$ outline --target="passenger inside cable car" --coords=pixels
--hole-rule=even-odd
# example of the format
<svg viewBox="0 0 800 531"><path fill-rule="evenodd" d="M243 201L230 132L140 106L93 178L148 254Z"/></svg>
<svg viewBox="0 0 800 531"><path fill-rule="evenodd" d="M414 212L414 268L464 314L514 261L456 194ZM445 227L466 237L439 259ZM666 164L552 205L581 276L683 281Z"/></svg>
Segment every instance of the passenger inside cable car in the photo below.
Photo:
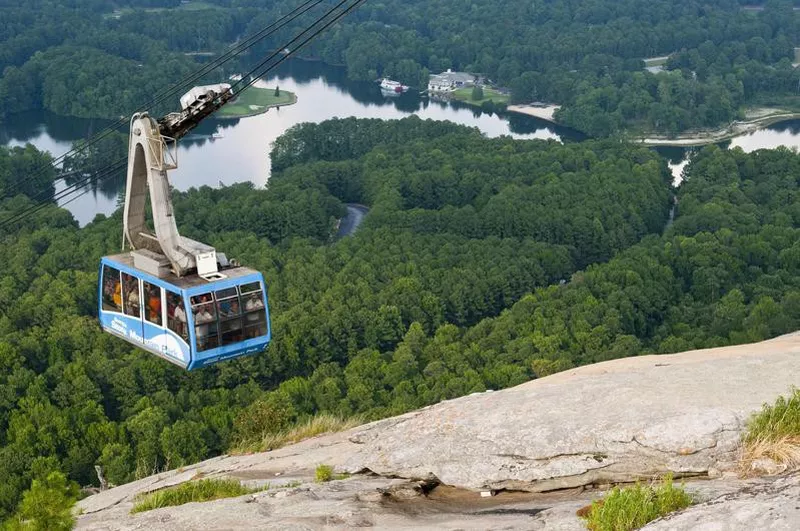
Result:
<svg viewBox="0 0 800 531"><path fill-rule="evenodd" d="M225 271L225 277L219 280L209 281L194 275L180 278L170 274L164 278L159 278L134 268L129 253L102 259L100 274L100 321L105 330L187 369L194 369L224 360L263 351L271 338L265 285L261 273L240 266Z"/></svg>

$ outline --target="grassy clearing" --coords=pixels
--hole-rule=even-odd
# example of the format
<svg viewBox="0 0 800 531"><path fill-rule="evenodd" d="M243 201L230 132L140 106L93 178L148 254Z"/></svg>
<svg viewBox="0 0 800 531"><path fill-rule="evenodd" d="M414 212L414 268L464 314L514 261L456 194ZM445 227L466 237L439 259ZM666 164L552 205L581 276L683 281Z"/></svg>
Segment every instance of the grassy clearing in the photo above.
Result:
<svg viewBox="0 0 800 531"><path fill-rule="evenodd" d="M752 469L752 465L757 459L768 458L793 470L800 469L800 389L794 389L788 398L780 396L773 405L765 404L760 412L754 415L748 423L747 430L743 437L742 453L740 461L740 466L743 474L748 475Z"/></svg>
<svg viewBox="0 0 800 531"><path fill-rule="evenodd" d="M484 98L479 100L473 100L472 97L473 87L465 87L457 89L452 93L454 99L473 105L479 106L488 101L492 101L496 105L507 105L509 100L509 96L489 87L483 87Z"/></svg>
<svg viewBox="0 0 800 531"><path fill-rule="evenodd" d="M593 531L627 531L637 529L654 520L675 511L688 507L692 502L691 496L682 489L673 485L672 476L667 476L659 485L645 485L637 484L633 486L621 489L616 487L602 500L594 501L586 514L580 514L585 519L587 528Z"/></svg>
<svg viewBox="0 0 800 531"><path fill-rule="evenodd" d="M345 418L329 414L319 414L286 430L264 434L260 439L252 441L240 441L230 452L236 454L265 451L272 450L323 434L344 431L363 424L364 420L360 417Z"/></svg>
<svg viewBox="0 0 800 531"><path fill-rule="evenodd" d="M229 118L251 116L266 112L270 107L294 104L296 101L296 97L294 93L280 89L280 95L275 96L275 88L268 88L250 87L234 100L228 103L216 113L216 117Z"/></svg>
<svg viewBox="0 0 800 531"><path fill-rule="evenodd" d="M254 489L242 486L238 481L234 480L206 479L207 480L191 481L174 487L161 490L139 497L130 513L137 513L170 506L177 506L192 502L202 502L225 498L240 496L266 490L270 486Z"/></svg>

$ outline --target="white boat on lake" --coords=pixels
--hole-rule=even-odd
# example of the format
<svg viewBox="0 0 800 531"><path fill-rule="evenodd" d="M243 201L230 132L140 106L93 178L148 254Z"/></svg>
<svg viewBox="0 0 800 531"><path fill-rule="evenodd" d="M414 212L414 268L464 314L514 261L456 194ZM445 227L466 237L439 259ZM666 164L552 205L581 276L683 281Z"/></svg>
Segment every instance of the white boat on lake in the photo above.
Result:
<svg viewBox="0 0 800 531"><path fill-rule="evenodd" d="M383 78L380 83L381 90L392 93L397 93L397 94L405 92L409 89L409 87L401 84L401 83L387 78Z"/></svg>

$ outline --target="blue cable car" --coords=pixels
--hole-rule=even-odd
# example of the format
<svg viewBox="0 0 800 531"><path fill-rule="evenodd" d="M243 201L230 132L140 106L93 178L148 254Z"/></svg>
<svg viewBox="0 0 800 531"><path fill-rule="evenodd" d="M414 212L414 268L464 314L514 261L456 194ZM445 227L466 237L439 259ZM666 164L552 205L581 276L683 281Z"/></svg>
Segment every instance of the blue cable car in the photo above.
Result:
<svg viewBox="0 0 800 531"><path fill-rule="evenodd" d="M171 201L167 171L177 167L176 139L184 134L207 114L206 107L222 105L230 93L227 85L194 88L182 102L184 110L157 121L145 113L135 113L131 120L126 191L123 218L123 248L129 247L131 251L101 258L98 286L98 317L103 330L188 370L204 367L217 362L263 351L270 342L271 335L266 284L261 273L242 266L209 246L179 235ZM146 220L146 201L150 195L153 229ZM203 95L199 100L195 93Z"/></svg>
<svg viewBox="0 0 800 531"><path fill-rule="evenodd" d="M199 368L221 361L260 352L266 348L271 337L266 286L262 274L249 268L237 267L225 270L226 279L208 281L196 275L181 277L170 275L165 278L156 277L134 267L132 254L127 253L102 258L100 268L99 319L104 330L188 370Z"/></svg>

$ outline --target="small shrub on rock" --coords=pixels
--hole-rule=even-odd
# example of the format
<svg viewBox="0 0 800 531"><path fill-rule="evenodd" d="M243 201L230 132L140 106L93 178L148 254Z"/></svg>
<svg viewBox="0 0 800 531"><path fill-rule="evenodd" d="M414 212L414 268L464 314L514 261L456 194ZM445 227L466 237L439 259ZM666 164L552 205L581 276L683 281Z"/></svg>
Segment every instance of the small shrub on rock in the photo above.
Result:
<svg viewBox="0 0 800 531"><path fill-rule="evenodd" d="M316 482L320 483L327 482L332 480L334 476L332 467L328 465L321 464L316 467L315 473L315 478Z"/></svg>
<svg viewBox="0 0 800 531"><path fill-rule="evenodd" d="M257 400L241 411L234 421L234 430L235 438L242 445L263 439L266 435L277 433L285 429L296 421L296 413L290 401L284 395L277 393L269 393L263 398Z"/></svg>
<svg viewBox="0 0 800 531"><path fill-rule="evenodd" d="M587 528L593 531L627 531L637 529L654 520L675 511L688 507L692 502L691 496L682 489L673 485L672 476L667 476L660 485L645 485L637 484L633 486L624 488L615 487L604 499L593 502L588 511L582 511L581 517L585 519Z"/></svg>

